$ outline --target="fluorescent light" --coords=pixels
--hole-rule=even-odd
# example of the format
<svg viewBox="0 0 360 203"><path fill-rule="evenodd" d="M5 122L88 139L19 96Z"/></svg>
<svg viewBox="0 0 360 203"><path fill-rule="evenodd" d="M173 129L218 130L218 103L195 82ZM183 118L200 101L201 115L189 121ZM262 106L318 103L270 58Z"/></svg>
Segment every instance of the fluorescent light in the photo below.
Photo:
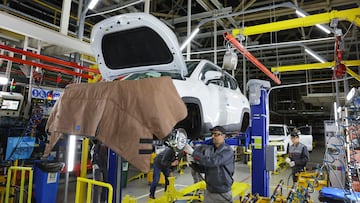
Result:
<svg viewBox="0 0 360 203"><path fill-rule="evenodd" d="M347 102L348 101L351 101L355 95L356 91L354 87L349 91L349 92L346 97Z"/></svg>
<svg viewBox="0 0 360 203"><path fill-rule="evenodd" d="M320 24L317 24L315 25L326 33L329 34L331 33L331 31L322 25Z"/></svg>
<svg viewBox="0 0 360 203"><path fill-rule="evenodd" d="M298 10L297 10L295 11L297 15L301 17L305 17L307 15L302 12Z"/></svg>
<svg viewBox="0 0 360 203"><path fill-rule="evenodd" d="M332 32L327 28L320 24L316 24L317 27L326 33L329 34ZM295 12L298 16L303 17L308 16L306 15L309 15L304 12L297 9L296 8Z"/></svg>
<svg viewBox="0 0 360 203"><path fill-rule="evenodd" d="M190 43L190 42L200 30L198 26L185 41L181 46L180 49L181 51L185 48L188 43Z"/></svg>
<svg viewBox="0 0 360 203"><path fill-rule="evenodd" d="M90 5L89 3L88 9L92 10L98 2L100 0L91 0Z"/></svg>
<svg viewBox="0 0 360 203"><path fill-rule="evenodd" d="M76 136L74 135L70 135L69 142L68 160L68 164L67 171L69 172L73 171L74 167L75 152L76 144Z"/></svg>
<svg viewBox="0 0 360 203"><path fill-rule="evenodd" d="M311 50L306 48L305 47L305 51L320 62L323 63L327 62L320 56Z"/></svg>
<svg viewBox="0 0 360 203"><path fill-rule="evenodd" d="M334 117L336 125L337 126L338 115L337 110L337 104L335 101L333 105L334 105Z"/></svg>
<svg viewBox="0 0 360 203"><path fill-rule="evenodd" d="M4 76L0 76L0 85L6 85L8 82L8 78Z"/></svg>

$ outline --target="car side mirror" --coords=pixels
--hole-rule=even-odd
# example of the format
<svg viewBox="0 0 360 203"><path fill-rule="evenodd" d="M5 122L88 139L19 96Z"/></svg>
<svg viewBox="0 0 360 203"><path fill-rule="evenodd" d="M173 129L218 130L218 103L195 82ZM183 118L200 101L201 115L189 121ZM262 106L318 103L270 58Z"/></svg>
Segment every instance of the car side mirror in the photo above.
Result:
<svg viewBox="0 0 360 203"><path fill-rule="evenodd" d="M207 86L210 82L210 81L215 80L220 80L222 76L222 73L221 73L217 71L208 71L205 73L205 77L204 81Z"/></svg>

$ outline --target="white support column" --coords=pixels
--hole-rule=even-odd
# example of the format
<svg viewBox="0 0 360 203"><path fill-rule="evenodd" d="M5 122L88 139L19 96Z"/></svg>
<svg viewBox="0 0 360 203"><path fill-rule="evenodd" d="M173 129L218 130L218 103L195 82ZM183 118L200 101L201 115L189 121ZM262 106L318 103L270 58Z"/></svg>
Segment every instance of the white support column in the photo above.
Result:
<svg viewBox="0 0 360 203"><path fill-rule="evenodd" d="M217 64L217 23L215 19L214 21L214 33L213 37L214 43L214 64Z"/></svg>
<svg viewBox="0 0 360 203"><path fill-rule="evenodd" d="M150 13L150 0L145 0L144 8L144 12L146 13Z"/></svg>
<svg viewBox="0 0 360 203"><path fill-rule="evenodd" d="M189 37L191 33L191 0L188 0L188 3L187 8L188 6L187 13L187 37ZM187 46L187 50L186 59L189 60L190 60L191 54L190 56L191 48L191 42L189 42Z"/></svg>
<svg viewBox="0 0 360 203"><path fill-rule="evenodd" d="M12 61L8 60L7 63L5 75L5 77L7 77L9 81L11 81L11 77L10 79L12 66ZM3 84L2 91L7 91L8 85L8 84L4 85ZM14 57L14 52L8 52L8 56L13 57ZM5 52L4 53L5 55Z"/></svg>
<svg viewBox="0 0 360 203"><path fill-rule="evenodd" d="M60 24L60 33L67 35L69 24L70 13L71 7L71 0L63 0L62 9L61 19Z"/></svg>

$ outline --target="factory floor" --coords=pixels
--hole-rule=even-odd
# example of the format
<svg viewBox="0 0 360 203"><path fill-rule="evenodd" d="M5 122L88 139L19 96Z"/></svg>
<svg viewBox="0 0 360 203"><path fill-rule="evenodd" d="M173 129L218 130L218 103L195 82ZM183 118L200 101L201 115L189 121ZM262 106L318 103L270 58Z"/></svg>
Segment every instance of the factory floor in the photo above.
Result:
<svg viewBox="0 0 360 203"><path fill-rule="evenodd" d="M137 203L146 203L148 199L149 193L149 184L145 175L145 178L138 179L128 182L126 187L121 190L122 196L129 195L137 199ZM289 181L289 176L291 172L291 168L285 168L280 171L280 173L275 174L271 173L270 178L270 195L272 194L276 186L282 178L284 180L283 195L286 196L288 192L287 185L291 186L292 182L291 177ZM247 183L251 185L251 167L241 161L237 161L235 164L235 168L234 181ZM67 201L64 201L65 192L64 189L64 181L62 178L60 181L59 188L57 196L57 203L68 203L75 202L75 177L70 177ZM193 180L190 171L190 167L184 167L182 174L175 172L176 179L175 182L175 188L180 189L186 186L193 184ZM310 165L321 164L324 154L324 146L318 144L310 154ZM155 196L160 197L164 193L164 189L163 185L158 185L157 190ZM128 178L132 177L139 172L130 167L128 174ZM318 197L318 191L315 191L312 195L313 202L319 202Z"/></svg>

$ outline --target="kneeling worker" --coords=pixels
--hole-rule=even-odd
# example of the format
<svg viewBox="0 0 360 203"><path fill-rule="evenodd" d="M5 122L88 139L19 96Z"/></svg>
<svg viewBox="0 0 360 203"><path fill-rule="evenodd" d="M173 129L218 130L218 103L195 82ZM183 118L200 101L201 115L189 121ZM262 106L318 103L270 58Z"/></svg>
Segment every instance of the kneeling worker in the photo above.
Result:
<svg viewBox="0 0 360 203"><path fill-rule="evenodd" d="M204 196L204 203L219 203L232 202L232 193L231 189L233 181L232 177L234 172L234 153L231 147L225 143L225 130L222 126L217 126L209 130L212 132L212 137L213 145L204 145L197 147L194 149L188 144L185 146L184 151L189 154L191 154L195 161L205 168L205 176L206 188Z"/></svg>

